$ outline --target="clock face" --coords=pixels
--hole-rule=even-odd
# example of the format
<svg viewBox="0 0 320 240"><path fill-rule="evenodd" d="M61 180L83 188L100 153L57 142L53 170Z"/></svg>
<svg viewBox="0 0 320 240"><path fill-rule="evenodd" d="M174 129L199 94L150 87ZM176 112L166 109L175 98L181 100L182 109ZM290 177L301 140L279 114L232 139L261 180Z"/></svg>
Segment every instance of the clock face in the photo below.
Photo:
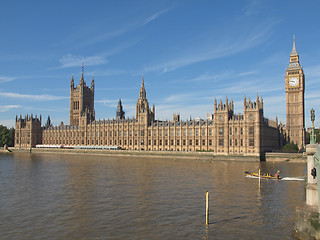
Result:
<svg viewBox="0 0 320 240"><path fill-rule="evenodd" d="M298 78L294 77L292 78L290 78L289 82L290 86L294 86L293 87L297 86L299 82Z"/></svg>

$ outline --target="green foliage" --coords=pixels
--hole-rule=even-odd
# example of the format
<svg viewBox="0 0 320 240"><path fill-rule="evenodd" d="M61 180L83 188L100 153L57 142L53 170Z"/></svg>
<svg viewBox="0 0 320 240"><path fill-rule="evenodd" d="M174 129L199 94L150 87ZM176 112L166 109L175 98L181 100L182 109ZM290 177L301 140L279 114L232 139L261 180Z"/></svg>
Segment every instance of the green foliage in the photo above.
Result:
<svg viewBox="0 0 320 240"><path fill-rule="evenodd" d="M298 152L299 150L298 146L296 144L292 143L290 143L286 144L283 148L283 151L286 152L292 152L290 153Z"/></svg>
<svg viewBox="0 0 320 240"><path fill-rule="evenodd" d="M314 133L316 137L316 142L319 143L320 143L320 129L314 129ZM307 132L306 133L306 144L310 144L311 133Z"/></svg>
<svg viewBox="0 0 320 240"><path fill-rule="evenodd" d="M8 147L13 147L14 143L14 128L9 129L6 127L2 125L0 125L0 147L3 147L6 143Z"/></svg>
<svg viewBox="0 0 320 240"><path fill-rule="evenodd" d="M305 140L306 144L310 144L310 138L311 134L308 132L306 132Z"/></svg>

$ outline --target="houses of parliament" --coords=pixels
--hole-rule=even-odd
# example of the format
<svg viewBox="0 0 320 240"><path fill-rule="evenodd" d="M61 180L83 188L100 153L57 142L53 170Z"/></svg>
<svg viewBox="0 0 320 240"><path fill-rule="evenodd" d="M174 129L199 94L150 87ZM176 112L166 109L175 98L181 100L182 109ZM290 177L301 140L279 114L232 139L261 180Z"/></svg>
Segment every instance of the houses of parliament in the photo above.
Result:
<svg viewBox="0 0 320 240"><path fill-rule="evenodd" d="M118 104L115 118L111 120L95 120L94 95L95 86L93 76L89 87L87 86L82 72L79 83L76 87L73 75L70 82L70 102L69 125L52 126L49 116L45 126L41 124L41 117L31 115L16 117L15 128L15 148L30 148L40 144L47 146L57 145L70 147L83 146L117 146L122 149L131 150L164 151L212 151L218 155L259 155L266 152L281 149L285 143L292 142L298 145L302 151L305 147L305 130L304 107L305 77L299 61L299 57L294 40L289 64L285 73L286 109L286 124L279 123L277 119L271 120L264 117L263 99L257 95L253 101L244 97L243 102L243 114L234 114L234 103L227 98L223 101L214 99L214 115L204 120L200 119L182 121L179 114L173 114L173 120L169 121L155 120L155 106L149 106L143 76L136 106L136 117L126 119L120 99Z"/></svg>

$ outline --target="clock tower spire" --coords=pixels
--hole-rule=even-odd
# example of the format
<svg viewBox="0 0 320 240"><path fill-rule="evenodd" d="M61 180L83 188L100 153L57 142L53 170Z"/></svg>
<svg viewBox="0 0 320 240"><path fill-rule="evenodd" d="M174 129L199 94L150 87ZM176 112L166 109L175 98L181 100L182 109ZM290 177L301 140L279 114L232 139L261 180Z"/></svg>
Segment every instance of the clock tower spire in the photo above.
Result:
<svg viewBox="0 0 320 240"><path fill-rule="evenodd" d="M304 111L305 113L304 104L305 82L305 76L302 68L299 61L299 55L296 49L295 38L294 35L293 42L293 46L292 51L290 55L290 60L289 65L286 70L285 77L286 104L286 126L287 138L288 142L292 142L298 145L300 150L305 148L305 120Z"/></svg>

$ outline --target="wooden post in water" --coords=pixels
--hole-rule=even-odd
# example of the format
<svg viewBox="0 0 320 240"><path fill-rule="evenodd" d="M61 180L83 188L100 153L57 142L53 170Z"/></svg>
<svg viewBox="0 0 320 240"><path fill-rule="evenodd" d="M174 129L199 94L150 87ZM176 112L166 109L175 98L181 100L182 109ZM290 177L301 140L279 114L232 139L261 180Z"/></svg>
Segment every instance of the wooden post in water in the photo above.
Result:
<svg viewBox="0 0 320 240"><path fill-rule="evenodd" d="M261 170L259 168L259 190L260 188L261 178L260 174L261 176Z"/></svg>
<svg viewBox="0 0 320 240"><path fill-rule="evenodd" d="M209 223L209 193L210 192L206 191L206 223L207 227Z"/></svg>

